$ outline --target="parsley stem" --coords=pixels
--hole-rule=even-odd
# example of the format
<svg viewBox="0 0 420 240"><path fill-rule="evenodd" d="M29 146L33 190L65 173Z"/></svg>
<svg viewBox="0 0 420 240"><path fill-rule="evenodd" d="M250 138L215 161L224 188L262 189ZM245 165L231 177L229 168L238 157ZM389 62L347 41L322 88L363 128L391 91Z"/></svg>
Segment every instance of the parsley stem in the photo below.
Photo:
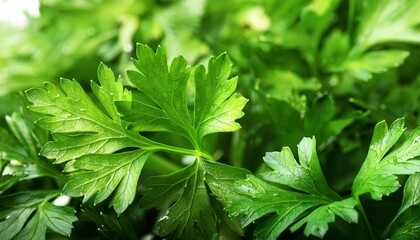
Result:
<svg viewBox="0 0 420 240"><path fill-rule="evenodd" d="M359 196L354 196L357 202L357 207L359 211L362 216L365 223L367 227L370 237L371 240L375 240L375 237L369 221L367 217L366 213L363 207L359 198Z"/></svg>
<svg viewBox="0 0 420 240"><path fill-rule="evenodd" d="M144 167L149 170L158 174L169 174L177 171L181 169L181 167L174 163L166 159L165 158L155 154L152 154L149 158Z"/></svg>
<svg viewBox="0 0 420 240"><path fill-rule="evenodd" d="M352 36L353 26L354 21L355 21L354 17L355 11L355 2L354 0L350 0L349 3L348 15L347 22L347 32L348 32L350 36Z"/></svg>

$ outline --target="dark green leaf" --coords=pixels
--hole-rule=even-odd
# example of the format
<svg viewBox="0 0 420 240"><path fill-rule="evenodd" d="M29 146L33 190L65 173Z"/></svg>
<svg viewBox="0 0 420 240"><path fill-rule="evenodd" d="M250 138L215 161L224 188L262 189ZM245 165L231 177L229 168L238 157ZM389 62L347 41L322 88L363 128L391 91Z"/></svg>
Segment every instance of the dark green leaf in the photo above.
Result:
<svg viewBox="0 0 420 240"><path fill-rule="evenodd" d="M161 176L151 177L144 182L144 196L140 203L145 207L154 207L161 208L164 204L168 204L176 194L181 194L173 205L169 207L159 219L157 225L159 235L163 236L167 236L171 239L211 239L211 237L216 231L216 217L211 205L209 195L205 186L204 179L204 170L200 165L200 160L196 160L193 164L173 174Z"/></svg>
<svg viewBox="0 0 420 240"><path fill-rule="evenodd" d="M73 227L72 225L77 219L74 215L75 212L73 208L64 206L62 207L56 206L49 202L50 199L57 196L60 193L56 191L46 191L36 190L38 191L22 192L15 194L3 196L0 197L0 205L4 210L0 210L0 230L0 238L5 240L12 239L45 239L47 228L62 235L69 236Z"/></svg>

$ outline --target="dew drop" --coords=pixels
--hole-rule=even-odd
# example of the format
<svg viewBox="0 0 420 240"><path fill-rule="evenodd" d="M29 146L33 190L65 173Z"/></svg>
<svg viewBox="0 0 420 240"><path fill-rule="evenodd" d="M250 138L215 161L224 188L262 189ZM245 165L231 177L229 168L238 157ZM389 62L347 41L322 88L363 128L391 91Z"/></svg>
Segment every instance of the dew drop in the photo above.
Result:
<svg viewBox="0 0 420 240"><path fill-rule="evenodd" d="M9 215L8 214L5 218L6 221L8 219L12 216Z"/></svg>
<svg viewBox="0 0 420 240"><path fill-rule="evenodd" d="M82 112L86 112L88 110L84 108L81 108L80 111Z"/></svg>
<svg viewBox="0 0 420 240"><path fill-rule="evenodd" d="M101 210L99 213L102 217L103 213Z"/></svg>

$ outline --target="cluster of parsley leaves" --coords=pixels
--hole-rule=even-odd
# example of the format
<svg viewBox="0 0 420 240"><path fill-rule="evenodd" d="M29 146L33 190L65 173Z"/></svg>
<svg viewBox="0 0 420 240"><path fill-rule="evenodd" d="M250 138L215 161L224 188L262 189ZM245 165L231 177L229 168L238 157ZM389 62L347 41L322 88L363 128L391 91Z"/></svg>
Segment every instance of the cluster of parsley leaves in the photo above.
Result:
<svg viewBox="0 0 420 240"><path fill-rule="evenodd" d="M148 1L137 3L108 0L97 5L72 3L42 3L44 18L35 19L33 32L27 33L35 42L20 51L12 61L4 61L11 54L0 54L0 62L8 63L6 72L0 75L0 95L36 86L16 96L24 105L0 123L0 239L46 239L57 235L70 236L78 231L111 239L137 239L154 235L167 239L268 239L310 237L326 238L417 239L420 234L420 129L418 119L418 77L413 76L414 70L404 71L415 65L419 52L414 45L420 43L418 1L410 0L403 3L386 1L294 0L239 3L235 1ZM50 79L65 72L80 68L86 63L77 61L97 52L104 61L117 60L112 69L124 75L116 77L114 71L101 62L97 70L97 79L89 82L61 78L58 83ZM101 26L85 34L86 26L94 22ZM88 66L77 77L90 76L92 66ZM56 18L57 25L48 25L43 21ZM81 19L74 21L76 15L67 9L77 12ZM52 41L51 46L44 45L45 38ZM389 214L378 213L389 207ZM61 199L68 199L66 204L57 203ZM136 56L129 62L132 49ZM20 49L21 40L12 49ZM32 54L33 49L41 49L38 54ZM34 80L16 82L23 78ZM133 45L137 41L148 43Z"/></svg>

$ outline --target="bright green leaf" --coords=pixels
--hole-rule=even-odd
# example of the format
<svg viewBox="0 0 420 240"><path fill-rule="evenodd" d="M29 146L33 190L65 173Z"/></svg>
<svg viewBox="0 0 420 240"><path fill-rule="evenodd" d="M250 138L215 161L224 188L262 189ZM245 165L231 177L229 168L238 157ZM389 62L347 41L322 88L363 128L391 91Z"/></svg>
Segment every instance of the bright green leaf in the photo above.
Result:
<svg viewBox="0 0 420 240"><path fill-rule="evenodd" d="M369 150L368 154L360 170L353 183L352 192L353 196L357 196L366 193L370 193L372 198L379 201L383 195L388 195L397 190L400 186L397 175L409 175L420 171L420 160L416 157L420 156L420 127L413 130L402 144L389 153L388 152L395 144L403 133L405 129L403 119L398 119L392 123L389 129L385 121L378 123L375 128Z"/></svg>
<svg viewBox="0 0 420 240"><path fill-rule="evenodd" d="M45 116L38 120L37 124L43 128L52 132L55 140L46 144L42 149L41 154L49 158L56 159L55 163L62 163L87 154L96 153L111 153L126 147L135 146L137 145L128 137L122 126L109 117L97 106L94 103L75 80L62 79L61 84L63 91L51 83L45 83L45 89L38 88L27 90L28 100L34 104L29 107L33 111L45 114ZM109 104L105 101L104 105Z"/></svg>
<svg viewBox="0 0 420 240"><path fill-rule="evenodd" d="M328 230L328 224L335 221L335 215L339 216L343 219L350 223L357 223L358 219L358 213L354 208L357 204L356 200L352 198L348 198L339 202L334 202L328 205L323 206L318 208L302 219L290 228L292 232L296 231L306 223L306 226L304 232L305 236L313 235L322 238Z"/></svg>
<svg viewBox="0 0 420 240"><path fill-rule="evenodd" d="M420 2L415 0L398 1L376 0L368 0L363 3L363 12L357 36L357 43L356 47L357 51L362 52L374 45L389 42L411 42L416 43L420 42L420 33L416 27L420 22L420 18L418 13L420 9Z"/></svg>
<svg viewBox="0 0 420 240"><path fill-rule="evenodd" d="M410 207L416 205L420 205L420 173L417 173L412 175L408 178L404 188L404 194L401 209L398 211L401 212Z"/></svg>
<svg viewBox="0 0 420 240"><path fill-rule="evenodd" d="M294 189L306 192L312 195L324 197L331 199L339 199L338 195L330 189L325 179L320 166L316 151L316 145L315 138L305 138L299 143L298 147L299 163L295 160L290 148L286 147L280 152L273 152L269 153L264 157L264 161L273 171L262 173L262 176L265 180L277 183L294 188Z"/></svg>
<svg viewBox="0 0 420 240"><path fill-rule="evenodd" d="M216 58L211 58L208 65L207 72L203 66L198 66L195 71L194 78L195 85L194 106L194 112L190 116L187 104L188 98L186 89L188 80L190 76L190 70L184 58L180 56L174 59L169 69L167 65L167 58L165 52L159 47L155 54L149 47L139 44L137 50L137 59L132 61L139 71L129 71L128 75L135 86L154 102L155 106L134 100L130 110L122 102L120 109L124 115L124 119L132 122L131 127L139 131L164 131L179 134L189 139L198 150L205 135L217 132L226 132L238 130L240 125L234 121L243 116L242 110L248 100L234 94L237 83L237 78L229 79L232 67L227 55L223 54Z"/></svg>
<svg viewBox="0 0 420 240"><path fill-rule="evenodd" d="M84 203L96 194L95 203L100 203L112 195L110 205L112 205L117 213L122 213L129 205L133 201L136 194L137 184L140 174L145 162L151 153L140 150L135 151L120 153L110 155L96 154L85 155L66 165L65 171L70 172L69 179L64 188L64 191L67 195L77 197L84 196Z"/></svg>
<svg viewBox="0 0 420 240"><path fill-rule="evenodd" d="M369 52L363 55L358 58L349 60L344 63L344 68L349 72L355 77L362 80L368 80L372 77L372 73L379 73L387 71L388 69L397 67L403 63L405 59L409 56L409 52L400 50L384 50L382 51L375 51Z"/></svg>
<svg viewBox="0 0 420 240"><path fill-rule="evenodd" d="M298 220L302 216L307 215L290 229L294 231L307 223L304 232L307 236L311 235L323 237L328 229L328 223L333 222L336 214L350 223L357 222L358 215L354 208L357 202L352 198L341 200L340 196L329 188L320 167L316 151L315 139L304 138L298 146L299 164L295 159L290 149L286 147L281 152L267 153L263 161L273 170L260 174L267 181L281 185L272 185L251 175L244 180L237 181L234 190L236 194L234 198L224 200L228 211L235 216L242 216L242 225L246 226L260 218L266 217L257 227L254 234L258 239L276 239L285 229ZM322 217L323 221L318 220Z"/></svg>

